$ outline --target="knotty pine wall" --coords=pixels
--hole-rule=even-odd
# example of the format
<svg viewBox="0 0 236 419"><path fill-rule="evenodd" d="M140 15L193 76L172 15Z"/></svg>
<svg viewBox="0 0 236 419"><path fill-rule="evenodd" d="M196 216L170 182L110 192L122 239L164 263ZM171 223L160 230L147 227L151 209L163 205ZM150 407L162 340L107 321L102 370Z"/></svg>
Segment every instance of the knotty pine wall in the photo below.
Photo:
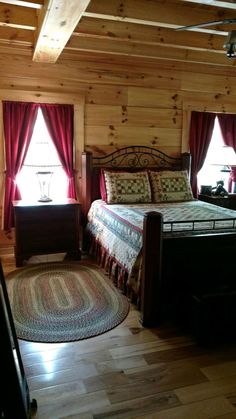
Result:
<svg viewBox="0 0 236 419"><path fill-rule="evenodd" d="M77 185L80 179L80 155L83 150L89 150L98 155L129 145L139 145L154 146L166 153L175 156L188 149L188 133L191 110L226 112L236 113L236 81L234 68L218 67L159 61L153 62L144 62L140 59L132 60L127 57L123 62L117 58L113 58L108 63L108 58L99 56L94 62L91 57L77 57L73 55L63 54L56 64L33 63L30 55L10 55L6 49L6 54L0 54L0 99L42 102L71 103L75 104L75 164L77 172ZM4 146L1 114L0 123L0 192L3 197L4 161Z"/></svg>

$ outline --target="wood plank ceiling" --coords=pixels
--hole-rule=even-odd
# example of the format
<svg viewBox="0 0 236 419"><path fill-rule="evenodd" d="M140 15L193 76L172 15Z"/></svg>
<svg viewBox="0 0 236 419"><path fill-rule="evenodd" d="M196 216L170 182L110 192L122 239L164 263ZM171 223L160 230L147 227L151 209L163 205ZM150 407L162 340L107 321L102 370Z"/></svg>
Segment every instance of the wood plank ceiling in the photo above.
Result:
<svg viewBox="0 0 236 419"><path fill-rule="evenodd" d="M76 60L86 55L95 60L102 56L112 60L116 59L123 60L128 57L152 61L163 60L192 63L204 63L209 65L230 66L236 66L236 58L229 59L226 55L226 50L223 46L229 32L236 29L236 24L230 24L212 26L185 31L175 31L177 27L230 18L236 18L236 1L232 0L219 1L215 0L87 0L9 0L0 2L0 53L6 53L30 55L33 61L54 63L58 59L69 56Z"/></svg>

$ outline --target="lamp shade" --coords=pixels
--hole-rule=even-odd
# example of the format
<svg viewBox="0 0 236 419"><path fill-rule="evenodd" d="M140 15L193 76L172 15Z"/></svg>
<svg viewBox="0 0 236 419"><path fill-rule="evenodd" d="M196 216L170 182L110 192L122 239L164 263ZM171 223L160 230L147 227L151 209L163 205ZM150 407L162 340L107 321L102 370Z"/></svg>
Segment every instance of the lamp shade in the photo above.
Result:
<svg viewBox="0 0 236 419"><path fill-rule="evenodd" d="M233 167L236 166L236 154L232 148L233 147L223 146L222 147L219 152L220 153L215 156L214 155L214 159L211 164L221 166Z"/></svg>

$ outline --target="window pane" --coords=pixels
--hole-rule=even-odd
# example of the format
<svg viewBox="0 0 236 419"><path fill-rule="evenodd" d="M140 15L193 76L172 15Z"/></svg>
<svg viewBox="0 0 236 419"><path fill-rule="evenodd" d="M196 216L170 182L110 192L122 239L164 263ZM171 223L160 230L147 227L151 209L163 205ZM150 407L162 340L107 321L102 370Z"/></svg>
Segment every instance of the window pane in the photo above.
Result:
<svg viewBox="0 0 236 419"><path fill-rule="evenodd" d="M65 199L67 196L67 188L68 184L67 177L63 169L59 159L54 145L50 137L40 109L39 108L34 130L25 161L21 171L17 178L17 183L20 189L23 200L36 200L40 198L40 190L39 181L36 173L40 171L48 171L53 172L50 183L50 198L54 200Z"/></svg>
<svg viewBox="0 0 236 419"><path fill-rule="evenodd" d="M233 149L225 146L223 140L219 124L218 118L216 118L212 137L204 164L201 170L198 174L198 180L199 190L201 185L209 185L215 187L217 181L223 180L226 191L228 188L229 171L227 171L226 163L232 161L231 159L236 157Z"/></svg>

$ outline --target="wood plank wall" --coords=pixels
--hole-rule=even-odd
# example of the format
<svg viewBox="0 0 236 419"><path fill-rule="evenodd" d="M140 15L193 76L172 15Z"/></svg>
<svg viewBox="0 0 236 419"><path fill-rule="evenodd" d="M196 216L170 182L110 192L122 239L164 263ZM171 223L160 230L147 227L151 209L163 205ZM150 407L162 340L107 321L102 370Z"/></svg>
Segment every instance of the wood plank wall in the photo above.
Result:
<svg viewBox="0 0 236 419"><path fill-rule="evenodd" d="M128 59L122 62L114 59L109 63L106 58L99 58L95 61L87 57L79 59L72 55L62 55L56 64L49 64L33 63L29 55L11 55L7 53L0 55L0 99L71 103L76 104L76 168L80 173L80 154L83 149L90 150L98 155L129 145L138 145L155 146L170 155L177 155L188 148L189 117L191 110L199 110L236 113L236 79L232 70L229 76L225 67L215 69L213 66L187 65L162 61L145 63L141 61L133 62ZM3 146L3 136L1 131L0 170L2 174L4 169Z"/></svg>

